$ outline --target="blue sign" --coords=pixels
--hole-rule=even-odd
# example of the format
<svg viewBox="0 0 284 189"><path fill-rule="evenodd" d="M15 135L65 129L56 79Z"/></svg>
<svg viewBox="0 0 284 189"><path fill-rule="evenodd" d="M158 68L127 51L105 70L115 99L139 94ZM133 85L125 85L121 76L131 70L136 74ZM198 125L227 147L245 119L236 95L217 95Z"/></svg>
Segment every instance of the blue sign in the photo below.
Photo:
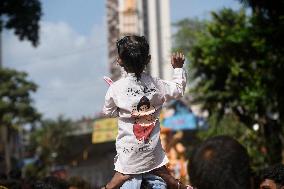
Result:
<svg viewBox="0 0 284 189"><path fill-rule="evenodd" d="M197 129L197 124L196 117L191 113L186 113L181 114L176 114L170 117L164 119L162 123L164 127L169 128L173 130L182 130L193 129Z"/></svg>
<svg viewBox="0 0 284 189"><path fill-rule="evenodd" d="M170 117L165 118L162 122L163 126L167 128L169 128L173 130L185 130L189 129L194 130L192 129L197 129L197 118L192 112L183 102L176 100L169 103L169 107L173 108L175 111L174 115Z"/></svg>

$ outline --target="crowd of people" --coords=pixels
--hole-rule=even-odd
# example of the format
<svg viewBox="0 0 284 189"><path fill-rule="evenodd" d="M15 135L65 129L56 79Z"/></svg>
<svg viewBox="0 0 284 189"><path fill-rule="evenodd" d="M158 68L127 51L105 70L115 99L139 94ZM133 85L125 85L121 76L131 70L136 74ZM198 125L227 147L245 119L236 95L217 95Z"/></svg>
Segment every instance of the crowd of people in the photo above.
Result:
<svg viewBox="0 0 284 189"><path fill-rule="evenodd" d="M239 142L228 136L220 136L207 139L193 150L189 158L186 158L185 153L185 146L181 143L182 133L180 132L173 134L170 130L162 129L161 136L162 144L170 160L168 168L176 179L178 179L185 183L189 183L194 187L198 189L257 189L284 189L284 164L279 164L275 165L256 173L251 170L249 157L247 151Z"/></svg>
<svg viewBox="0 0 284 189"><path fill-rule="evenodd" d="M97 187L91 186L91 184L82 178L78 176L79 177L71 177L68 179L64 179L54 176L48 176L42 179L25 179L21 178L21 172L18 170L11 171L8 175L6 175L2 173L0 179L0 189L96 189L100 187Z"/></svg>
<svg viewBox="0 0 284 189"><path fill-rule="evenodd" d="M184 147L179 141L179 134L172 136L171 141L173 142L171 147L167 146L169 151L176 149L176 152L169 152L170 159L174 159L168 166L174 176L184 182L188 181L194 188L201 189L284 189L284 165L280 164L274 165L263 170L257 174L252 172L248 154L246 150L242 145L232 138L228 136L219 136L207 139L194 149L189 159L186 161L184 155ZM80 177L71 177L67 179L62 179L55 176L49 176L39 180L27 180L23 179L20 171L14 170L7 175L2 173L0 176L0 188L3 189L83 189L94 189L99 188L90 185L87 181ZM184 168L180 168L185 165L181 161L190 162ZM179 172L178 169L175 167L179 167ZM189 174L187 175L187 170Z"/></svg>
<svg viewBox="0 0 284 189"><path fill-rule="evenodd" d="M246 150L242 145L232 138L227 136L216 136L218 137L209 138L194 150L189 160L190 162L189 167L189 175L191 184L195 187L199 189L250 189L254 188L265 189L284 189L284 164L278 164L261 171L260 173L253 173L250 167L250 163L248 154Z"/></svg>
<svg viewBox="0 0 284 189"><path fill-rule="evenodd" d="M188 170L187 172L188 161L186 157L186 148L181 141L183 137L183 133L181 132L177 132L175 133L171 131L171 130L164 127L162 127L161 132L161 141L163 148L165 151L169 159L168 169L175 178L179 180L183 183L189 183Z"/></svg>

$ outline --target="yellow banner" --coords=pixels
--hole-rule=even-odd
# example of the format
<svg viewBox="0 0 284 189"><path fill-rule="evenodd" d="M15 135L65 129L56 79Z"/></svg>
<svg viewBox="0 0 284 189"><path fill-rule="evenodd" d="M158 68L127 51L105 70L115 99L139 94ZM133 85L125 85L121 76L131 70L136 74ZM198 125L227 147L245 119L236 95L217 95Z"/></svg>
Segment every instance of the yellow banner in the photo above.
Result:
<svg viewBox="0 0 284 189"><path fill-rule="evenodd" d="M101 119L94 122L92 138L92 143L101 143L105 142L114 141L115 140L118 133L117 119L115 118L104 118L106 119Z"/></svg>

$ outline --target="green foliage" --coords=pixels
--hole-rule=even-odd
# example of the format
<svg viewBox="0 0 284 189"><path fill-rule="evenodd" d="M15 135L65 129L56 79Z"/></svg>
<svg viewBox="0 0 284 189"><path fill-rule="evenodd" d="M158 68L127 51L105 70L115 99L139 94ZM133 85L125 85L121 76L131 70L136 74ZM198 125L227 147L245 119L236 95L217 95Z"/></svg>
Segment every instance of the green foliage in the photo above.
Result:
<svg viewBox="0 0 284 189"><path fill-rule="evenodd" d="M256 13L251 16L247 16L243 10L239 11L234 11L230 9L224 9L219 12L213 12L211 21L203 22L206 24L203 33L197 30L185 31L190 29L185 22L178 26L178 30L176 38L176 48L189 50L188 57L190 61L189 68L192 86L190 93L193 102L202 105L204 109L209 112L210 119L214 118L218 121L212 125L211 131L217 131L211 135L223 133L222 129L218 130L214 129L218 124L225 125L220 127L224 129L225 133L235 135L235 138L239 139L238 130L233 129L235 124L241 124L246 126L248 130L243 132L251 131L252 126L256 123L261 126L258 134L259 140L254 141L253 138L246 138L247 141L252 143L257 142L257 150L264 149L268 151L267 156L261 160L271 164L281 162L281 149L283 149L283 139L284 109L284 77L283 46L281 40L276 40L272 37L274 31L278 36L278 27L283 25L280 15L283 17L283 12L278 12L277 16L268 13L264 16L260 12ZM229 121L225 121L229 115L233 115L237 117L234 121L233 126ZM250 152L255 151L252 145L247 147ZM266 25L262 24L271 19L272 22ZM260 166L260 163L255 162L255 167ZM260 158L256 153L253 158ZM264 148L258 148L264 144ZM276 18L268 17L275 16Z"/></svg>
<svg viewBox="0 0 284 189"><path fill-rule="evenodd" d="M221 135L227 135L232 137L239 141L247 150L249 155L251 159L251 165L252 169L256 171L267 166L266 161L267 163L267 152L265 149L265 143L262 137L260 137L259 131L255 131L250 129L240 122L236 116L232 114L228 114L220 120L217 115L213 113L209 118L208 122L210 126L208 130L204 131L198 131L198 137L204 140L210 137Z"/></svg>
<svg viewBox="0 0 284 189"><path fill-rule="evenodd" d="M27 123L31 123L36 121L40 119L40 114L36 110L33 105L33 101L31 97L31 93L36 91L37 87L35 83L27 80L27 74L23 72L19 72L11 69L0 69L0 126L4 125L8 126L19 125Z"/></svg>
<svg viewBox="0 0 284 189"><path fill-rule="evenodd" d="M33 165L27 168L29 172L30 170L30 174L34 176L34 172L37 172L36 177L40 177L47 174L51 166L61 161L63 157L67 154L72 147L69 145L67 136L72 132L72 121L61 116L59 116L55 121L50 119L42 121L40 125L36 128L34 130L31 134L30 140L30 149L39 156L41 162L40 166Z"/></svg>
<svg viewBox="0 0 284 189"><path fill-rule="evenodd" d="M192 19L188 18L177 22L178 23L174 23L174 26L178 29L176 33L174 35L174 45L173 50L183 52L187 57L190 56L191 49L198 43L199 36L204 36L208 35L208 33L206 29L206 21L201 21L197 19ZM193 74L192 73L192 69L189 69L189 80L194 80ZM191 86L193 85L191 82Z"/></svg>
<svg viewBox="0 0 284 189"><path fill-rule="evenodd" d="M39 37L39 21L42 14L41 9L41 4L39 0L1 0L0 3L0 34L3 28L11 29L14 29L15 34L20 38L20 40L26 39L32 42L32 43L35 47L38 43Z"/></svg>
<svg viewBox="0 0 284 189"><path fill-rule="evenodd" d="M235 13L231 10L225 9L218 14L216 13L212 13L212 22L208 23L207 28L209 35L199 35L198 42L191 50L190 59L191 63L189 68L192 72L194 78L198 79L198 83L194 91L195 96L194 97L195 102L204 102L204 108L208 110L215 109L219 110L220 114L223 114L225 107L231 107L236 108L242 104L245 108L249 104L254 104L259 102L263 102L262 90L261 86L255 86L249 85L255 82L252 76L256 69L252 63L251 53L252 51L250 35L246 16L243 12Z"/></svg>
<svg viewBox="0 0 284 189"><path fill-rule="evenodd" d="M180 50L186 53L186 52L190 52L191 48L197 43L198 36L207 34L205 29L206 25L206 23L197 19L184 19L180 21L179 21L176 23L174 23L174 26L179 29L174 35L175 40L174 43L174 50Z"/></svg>

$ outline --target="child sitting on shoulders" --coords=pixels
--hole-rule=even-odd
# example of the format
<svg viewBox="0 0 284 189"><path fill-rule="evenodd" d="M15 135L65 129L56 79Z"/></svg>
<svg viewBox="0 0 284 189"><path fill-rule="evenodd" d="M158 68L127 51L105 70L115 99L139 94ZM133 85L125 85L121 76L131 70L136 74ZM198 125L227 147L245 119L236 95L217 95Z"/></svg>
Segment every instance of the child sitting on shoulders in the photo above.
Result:
<svg viewBox="0 0 284 189"><path fill-rule="evenodd" d="M171 58L171 63L174 70L172 81L166 81L159 78L155 78L148 74L143 72L146 66L150 61L151 57L149 54L149 45L145 37L135 36L125 36L117 42L117 48L119 57L117 63L128 73L122 78L110 85L105 97L105 102L103 112L106 116L114 117L118 117L118 135L116 141L116 148L117 154L114 161L115 169L115 173L111 181L104 187L107 189L121 188L122 189L140 189L142 181L147 184L149 188L162 189L170 188L183 189L190 188L190 186L185 186L173 177L165 166L169 161L162 147L160 139L160 127L159 116L164 102L182 97L184 93L186 84L186 72L182 69L185 59L184 55L180 53L173 54Z"/></svg>

